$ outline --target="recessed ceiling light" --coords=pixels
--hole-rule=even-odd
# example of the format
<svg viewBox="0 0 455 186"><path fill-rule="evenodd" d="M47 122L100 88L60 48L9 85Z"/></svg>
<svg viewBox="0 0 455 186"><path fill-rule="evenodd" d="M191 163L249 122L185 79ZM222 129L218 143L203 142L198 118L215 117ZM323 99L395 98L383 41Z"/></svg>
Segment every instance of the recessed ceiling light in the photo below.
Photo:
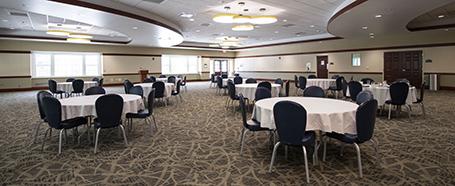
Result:
<svg viewBox="0 0 455 186"><path fill-rule="evenodd" d="M262 12L266 11L266 8L260 8L259 11Z"/></svg>
<svg viewBox="0 0 455 186"><path fill-rule="evenodd" d="M439 15L438 18L440 18L440 19L445 17L445 15Z"/></svg>
<svg viewBox="0 0 455 186"><path fill-rule="evenodd" d="M281 21L286 22L288 21L285 19Z"/></svg>
<svg viewBox="0 0 455 186"><path fill-rule="evenodd" d="M367 26L363 26L362 28L363 30L367 30L369 28Z"/></svg>
<svg viewBox="0 0 455 186"><path fill-rule="evenodd" d="M238 5L243 6L245 5L245 2L239 2Z"/></svg>
<svg viewBox="0 0 455 186"><path fill-rule="evenodd" d="M254 26L250 24L245 24L247 25L237 25L233 27L232 28L233 31L249 31L254 30Z"/></svg>
<svg viewBox="0 0 455 186"><path fill-rule="evenodd" d="M200 32L200 30L196 30L196 32Z"/></svg>
<svg viewBox="0 0 455 186"><path fill-rule="evenodd" d="M88 39L78 38L68 38L66 39L68 42L79 43L89 43L92 42Z"/></svg>
<svg viewBox="0 0 455 186"><path fill-rule="evenodd" d="M375 14L375 18L382 18L382 15L381 14L377 14L376 16Z"/></svg>
<svg viewBox="0 0 455 186"><path fill-rule="evenodd" d="M314 25L310 25L311 28L314 28L316 26Z"/></svg>
<svg viewBox="0 0 455 186"><path fill-rule="evenodd" d="M85 34L72 33L71 32L68 36L72 38L76 38L87 39L92 39L93 37L93 36Z"/></svg>
<svg viewBox="0 0 455 186"><path fill-rule="evenodd" d="M320 30L316 30L316 32L320 32Z"/></svg>
<svg viewBox="0 0 455 186"><path fill-rule="evenodd" d="M179 15L180 17L189 18L193 17L193 14L185 13L184 12Z"/></svg>
<svg viewBox="0 0 455 186"><path fill-rule="evenodd" d="M376 36L372 35L371 34L370 39L374 39L375 37Z"/></svg>
<svg viewBox="0 0 455 186"><path fill-rule="evenodd" d="M137 27L132 27L132 29L137 30L139 28Z"/></svg>
<svg viewBox="0 0 455 186"><path fill-rule="evenodd" d="M188 20L192 22L194 21L196 21L192 18Z"/></svg>
<svg viewBox="0 0 455 186"><path fill-rule="evenodd" d="M70 33L65 31L57 30L48 30L46 33L50 35L63 36L69 36Z"/></svg>
<svg viewBox="0 0 455 186"><path fill-rule="evenodd" d="M445 31L449 31L448 27L446 30L445 28Z"/></svg>
<svg viewBox="0 0 455 186"><path fill-rule="evenodd" d="M277 34L280 32L278 31L273 32L276 34Z"/></svg>
<svg viewBox="0 0 455 186"><path fill-rule="evenodd" d="M14 30L16 28L10 27L11 30Z"/></svg>
<svg viewBox="0 0 455 186"><path fill-rule="evenodd" d="M6 19L2 19L3 22L8 22L8 20Z"/></svg>

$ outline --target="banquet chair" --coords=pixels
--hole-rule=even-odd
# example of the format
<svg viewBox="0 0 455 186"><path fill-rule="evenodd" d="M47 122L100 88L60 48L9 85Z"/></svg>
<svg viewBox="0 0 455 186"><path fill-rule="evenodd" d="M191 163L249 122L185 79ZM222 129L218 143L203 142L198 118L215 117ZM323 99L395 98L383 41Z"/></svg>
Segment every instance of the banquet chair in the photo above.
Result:
<svg viewBox="0 0 455 186"><path fill-rule="evenodd" d="M358 94L362 91L363 88L361 83L357 81L351 81L348 83L348 87L350 95L351 100L355 102Z"/></svg>
<svg viewBox="0 0 455 186"><path fill-rule="evenodd" d="M362 78L360 81L364 84L370 84L374 83L374 80L370 78Z"/></svg>
<svg viewBox="0 0 455 186"><path fill-rule="evenodd" d="M243 82L243 78L239 76L235 76L234 79L234 84L242 84Z"/></svg>
<svg viewBox="0 0 455 186"><path fill-rule="evenodd" d="M93 79L92 77L92 81L94 81L98 83L99 83L100 79L98 77L94 77Z"/></svg>
<svg viewBox="0 0 455 186"><path fill-rule="evenodd" d="M151 81L153 83L157 81L155 76L150 76L149 78Z"/></svg>
<svg viewBox="0 0 455 186"><path fill-rule="evenodd" d="M122 132L125 145L127 146L128 144L124 127L122 124L122 115L124 102L122 97L118 95L114 94L107 94L109 95L104 95L100 97L96 100L95 105L97 116L94 123L94 127L96 130L94 152L96 155L98 143L99 136L101 129L116 128L120 128Z"/></svg>
<svg viewBox="0 0 455 186"><path fill-rule="evenodd" d="M224 80L225 79L228 78L228 74L223 72L221 76Z"/></svg>
<svg viewBox="0 0 455 186"><path fill-rule="evenodd" d="M269 89L265 87L257 87L255 93L255 100L254 100L255 102L263 99L271 98L272 96L270 89Z"/></svg>
<svg viewBox="0 0 455 186"><path fill-rule="evenodd" d="M150 78L146 78L141 82L144 83L153 83L156 81L154 81Z"/></svg>
<svg viewBox="0 0 455 186"><path fill-rule="evenodd" d="M272 90L272 86L270 82L264 81L265 82L261 82L256 86L259 87L264 87L270 90L271 91Z"/></svg>
<svg viewBox="0 0 455 186"><path fill-rule="evenodd" d="M142 87L140 86L134 86L130 88L128 92L128 94L132 94L140 96L141 98L144 97L143 92L144 92Z"/></svg>
<svg viewBox="0 0 455 186"><path fill-rule="evenodd" d="M300 88L299 83L299 79L297 75L294 75L294 85L296 89L296 93L295 91L296 95L298 95L298 92Z"/></svg>
<svg viewBox="0 0 455 186"><path fill-rule="evenodd" d="M88 88L85 92L85 95L97 95L106 94L106 92L104 88L99 86L96 86Z"/></svg>
<svg viewBox="0 0 455 186"><path fill-rule="evenodd" d="M274 82L275 84L279 84L282 88L284 83L284 82L281 78L277 78Z"/></svg>
<svg viewBox="0 0 455 186"><path fill-rule="evenodd" d="M166 75L162 75L164 74L160 75L159 74L159 78L166 78Z"/></svg>
<svg viewBox="0 0 455 186"><path fill-rule="evenodd" d="M223 79L219 76L215 77L217 78L217 92L220 96L221 94L221 90L224 90L224 94L226 93L227 85L223 85Z"/></svg>
<svg viewBox="0 0 455 186"><path fill-rule="evenodd" d="M347 93L348 88L348 84L346 80L346 79L343 78L342 83L342 88L343 98L346 99L348 98Z"/></svg>
<svg viewBox="0 0 455 186"><path fill-rule="evenodd" d="M311 74L313 75L309 75L308 78L309 79L316 79L317 77L318 76Z"/></svg>
<svg viewBox="0 0 455 186"><path fill-rule="evenodd" d="M405 83L410 84L410 81L408 79L404 78L400 79L398 79L393 82L394 83L398 83L402 82Z"/></svg>
<svg viewBox="0 0 455 186"><path fill-rule="evenodd" d="M330 78L332 79L336 79L341 76L339 75L334 75Z"/></svg>
<svg viewBox="0 0 455 186"><path fill-rule="evenodd" d="M314 97L323 98L325 97L325 93L323 89L321 87L315 86L312 86L305 88L303 92L303 96L306 97Z"/></svg>
<svg viewBox="0 0 455 186"><path fill-rule="evenodd" d="M378 162L379 160L378 142L373 138L376 118L376 113L378 106L378 101L373 99L366 102L362 104L357 108L355 120L357 134L350 134L346 133L344 134L332 132L333 133L326 133L323 139L323 162L326 158L326 144L329 139L335 139L341 142L349 144L353 144L355 148L357 153L357 157L359 173L360 178L364 177L363 176L362 166L361 159L361 153L359 145L365 142L370 141L374 147L376 154Z"/></svg>
<svg viewBox="0 0 455 186"><path fill-rule="evenodd" d="M134 86L133 83L132 84L129 80L125 80L123 84L124 86L125 94L128 94L130 89Z"/></svg>
<svg viewBox="0 0 455 186"><path fill-rule="evenodd" d="M390 86L390 100L386 100L385 104L390 106L389 107L388 116L389 121L391 118L391 114L392 106L396 106L396 111L401 111L401 106L405 106L408 110L408 116L411 117L411 107L406 102L408 95L409 91L409 87L408 83L402 82L398 82L391 85Z"/></svg>
<svg viewBox="0 0 455 186"><path fill-rule="evenodd" d="M335 86L331 86L329 87L329 91L331 91L333 95L334 94L336 99L338 99L339 92L340 93L343 89L343 83L344 77L342 76L337 76L336 81L336 82Z"/></svg>
<svg viewBox="0 0 455 186"><path fill-rule="evenodd" d="M298 78L299 88L297 92L298 93L299 91L303 91L306 87L307 83L307 78L306 78L303 76L299 76Z"/></svg>
<svg viewBox="0 0 455 186"><path fill-rule="evenodd" d="M245 99L241 93L238 97L239 99L239 104L242 116L242 122L243 126L242 129L240 136L241 137L240 142L240 155L244 154L243 153L244 143L247 132L267 131L271 132L270 133L270 140L273 141L273 131L267 128L263 128L261 127L259 122L254 119L248 120L247 119L247 113L246 109Z"/></svg>
<svg viewBox="0 0 455 186"><path fill-rule="evenodd" d="M104 83L104 78L101 78L99 81L98 85L99 87L103 87Z"/></svg>
<svg viewBox="0 0 455 186"><path fill-rule="evenodd" d="M162 103L164 103L166 107L167 105L167 99L166 101L164 93L165 89L165 83L160 81L153 83L152 88L156 89L155 90L155 98L160 100L164 102Z"/></svg>
<svg viewBox="0 0 455 186"><path fill-rule="evenodd" d="M176 76L178 77L176 78L182 78L184 77L180 74Z"/></svg>
<svg viewBox="0 0 455 186"><path fill-rule="evenodd" d="M183 76L183 79L181 83L180 82L180 86L185 88L185 92L187 92L187 76Z"/></svg>
<svg viewBox="0 0 455 186"><path fill-rule="evenodd" d="M217 84L217 76L214 75L216 74L211 74L210 79L210 87L211 89L214 85L216 88Z"/></svg>
<svg viewBox="0 0 455 186"><path fill-rule="evenodd" d="M66 82L72 82L77 79L74 78L68 78L67 77Z"/></svg>
<svg viewBox="0 0 455 186"><path fill-rule="evenodd" d="M250 84L257 83L257 80L253 78L248 78L245 82L246 84Z"/></svg>
<svg viewBox="0 0 455 186"><path fill-rule="evenodd" d="M167 79L167 83L174 83L175 85L176 81L176 77L174 76L169 76Z"/></svg>
<svg viewBox="0 0 455 186"><path fill-rule="evenodd" d="M37 125L36 123L33 132L34 133L32 145L33 144L36 142L37 135L38 137L39 128L42 123L47 123L47 121L43 106L43 98L46 97L52 97L54 96L50 93L46 91L39 91L37 94L37 101L38 109L41 121Z"/></svg>
<svg viewBox="0 0 455 186"><path fill-rule="evenodd" d="M356 102L359 106L360 105L363 103L374 99L374 96L372 92L367 90L364 90L362 91L357 95Z"/></svg>
<svg viewBox="0 0 455 186"><path fill-rule="evenodd" d="M227 88L229 97L227 99L226 104L226 108L228 108L231 104L234 112L235 107L234 105L234 101L235 101L239 100L239 96L236 95L235 85L236 84L231 81L228 81L227 84Z"/></svg>
<svg viewBox="0 0 455 186"><path fill-rule="evenodd" d="M290 82L288 79L285 84L285 97L289 97L290 87Z"/></svg>
<svg viewBox="0 0 455 186"><path fill-rule="evenodd" d="M70 96L77 95L83 95L84 91L83 88L84 90L84 81L81 79L77 79L72 82L73 91L71 92Z"/></svg>
<svg viewBox="0 0 455 186"><path fill-rule="evenodd" d="M422 113L425 118L425 114L426 115L423 101L424 99L425 83L422 83L421 87L420 88L420 97L416 99L418 100L415 102L413 102L413 104L417 104L421 106Z"/></svg>
<svg viewBox="0 0 455 186"><path fill-rule="evenodd" d="M273 165L275 161L277 151L280 145L291 146L298 146L302 148L304 156L306 179L307 183L309 183L309 175L307 155L306 147L312 145L314 146L313 159L314 166L317 162L317 154L319 146L315 139L315 133L312 131L306 131L307 121L307 112L305 108L301 105L297 103L290 101L280 101L274 105L273 110L273 114L278 138L278 142L274 146L270 163L269 172L272 172Z"/></svg>
<svg viewBox="0 0 455 186"><path fill-rule="evenodd" d="M144 119L146 124L149 124L150 126L151 133L149 134L153 134L153 130L152 121L151 119L153 119L153 123L156 130L158 129L157 126L154 114L153 113L153 109L155 97L155 89L152 89L152 90L147 97L147 108L143 110L141 110L136 113L127 113L126 115L127 121L129 125L130 130L128 131L130 132L132 131L133 119Z"/></svg>
<svg viewBox="0 0 455 186"><path fill-rule="evenodd" d="M175 97L177 101L178 103L178 101L183 102L183 98L182 98L180 90L181 90L181 86L182 80L178 80L176 85L176 89L172 91L171 95Z"/></svg>
<svg viewBox="0 0 455 186"><path fill-rule="evenodd" d="M56 96L60 95L60 99L61 97L62 99L64 94L66 98L68 95L68 93L62 90L57 90L57 82L54 80L50 79L49 81L48 79L48 85L49 91L53 94L51 95Z"/></svg>
<svg viewBox="0 0 455 186"><path fill-rule="evenodd" d="M49 97L45 96L42 100L43 108L46 119L49 126L49 128L45 131L45 135L42 144L42 149L43 151L44 147L48 131L49 131L50 135L49 134L50 138L51 136L50 130L55 129L59 130L59 141L58 154L61 154L62 150L62 144L63 132L65 132L65 136L66 138L66 130L69 129L75 129L77 132L77 127L88 123L87 119L83 117L78 117L65 120L62 121L61 116L62 118L62 108L61 104L59 100L53 97ZM69 139L65 138L66 141Z"/></svg>

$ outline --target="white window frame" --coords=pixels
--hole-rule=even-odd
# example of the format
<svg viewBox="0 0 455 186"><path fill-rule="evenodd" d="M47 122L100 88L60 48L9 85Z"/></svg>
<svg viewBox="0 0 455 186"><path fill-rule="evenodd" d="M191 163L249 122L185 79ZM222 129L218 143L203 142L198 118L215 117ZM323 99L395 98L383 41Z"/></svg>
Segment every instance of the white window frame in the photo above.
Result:
<svg viewBox="0 0 455 186"><path fill-rule="evenodd" d="M197 71L195 72L188 72L188 69L190 69L190 62L189 64L187 60L187 68L186 66L187 72L181 74L189 75L192 75L199 74L201 70L201 60L202 60L201 56L191 55L184 55L166 54L162 54L161 59L161 70L162 74L171 75L175 74L179 74L181 73L175 73L171 71L172 65L172 64L169 65L169 69L167 71L171 72L169 73L164 73L163 68L163 60L164 56L182 56L189 57L189 56L193 57L197 57Z"/></svg>
<svg viewBox="0 0 455 186"><path fill-rule="evenodd" d="M356 67L360 67L361 65L361 54L359 53L352 53L351 58L351 66ZM355 60L355 58L356 60L358 56L358 64Z"/></svg>
<svg viewBox="0 0 455 186"><path fill-rule="evenodd" d="M31 70L32 78L57 78L78 77L93 77L102 76L103 72L103 58L102 53L90 52L76 52L56 51L32 51L31 56ZM83 61L82 65L83 75L77 76L55 76L55 74L54 56L59 54L72 55L83 55ZM51 76L41 76L37 77L36 74L35 54L47 54L51 55ZM86 75L86 55L97 55L99 59L98 64L98 70L99 74L95 75Z"/></svg>

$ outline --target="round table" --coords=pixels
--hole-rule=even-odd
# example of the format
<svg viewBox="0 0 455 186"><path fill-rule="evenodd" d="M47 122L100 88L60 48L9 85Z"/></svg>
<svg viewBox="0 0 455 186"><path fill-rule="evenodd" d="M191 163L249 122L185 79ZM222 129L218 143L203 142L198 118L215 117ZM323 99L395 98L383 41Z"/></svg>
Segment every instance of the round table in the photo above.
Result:
<svg viewBox="0 0 455 186"><path fill-rule="evenodd" d="M307 112L307 122L306 131L318 131L343 133L356 134L356 112L358 105L354 103L340 100L324 98L300 97L279 97L256 101L253 112L253 118L260 122L262 128L276 129L273 113L273 108L276 103L280 101L293 101L303 106Z"/></svg>
<svg viewBox="0 0 455 186"><path fill-rule="evenodd" d="M59 100L61 104L62 108L62 120L78 117L93 116L97 116L96 112L95 103L97 99L104 95L92 95L88 96L84 96L72 97ZM122 115L125 116L126 113L136 113L140 110L144 109L144 104L142 99L140 96L131 94L118 94L123 98L124 102Z"/></svg>
<svg viewBox="0 0 455 186"><path fill-rule="evenodd" d="M156 78L156 81L161 81L166 83L168 79L169 78ZM176 83L180 80L183 80L181 78L177 78L177 76L175 81Z"/></svg>
<svg viewBox="0 0 455 186"><path fill-rule="evenodd" d="M73 91L72 82L58 82L57 84L57 88L58 90L62 90L66 92L71 93ZM91 87L96 86L97 86L98 82L94 81L84 81L84 85L83 89L85 93L85 90Z"/></svg>
<svg viewBox="0 0 455 186"><path fill-rule="evenodd" d="M254 100L255 98L255 94L257 87L258 83L252 83L250 84L239 84L235 85L236 90L236 94L238 95L242 94L244 97L249 99L250 100ZM272 97L278 97L280 92L281 85L279 84L272 84L272 90L271 88Z"/></svg>
<svg viewBox="0 0 455 186"><path fill-rule="evenodd" d="M369 85L364 85L362 89L363 90L367 90L372 92L373 94L374 99L378 100L378 105L380 106L384 105L386 101L391 99L390 96L390 90L389 86ZM411 105L412 105L412 103L417 101L416 92L416 88L414 87L409 87L409 90L408 95L406 100L406 104ZM348 96L350 96L349 89L348 87L346 94Z"/></svg>
<svg viewBox="0 0 455 186"><path fill-rule="evenodd" d="M329 89L330 86L335 86L336 84L336 80L334 79L307 79L307 82L306 87L312 86L316 86L320 87L325 90L328 89Z"/></svg>
<svg viewBox="0 0 455 186"><path fill-rule="evenodd" d="M147 97L152 90L153 88L153 83L140 83L138 84L134 84L134 86L141 86L143 89L143 96L146 97ZM164 94L165 97L171 97L173 91L175 86L173 83L165 83L165 87Z"/></svg>

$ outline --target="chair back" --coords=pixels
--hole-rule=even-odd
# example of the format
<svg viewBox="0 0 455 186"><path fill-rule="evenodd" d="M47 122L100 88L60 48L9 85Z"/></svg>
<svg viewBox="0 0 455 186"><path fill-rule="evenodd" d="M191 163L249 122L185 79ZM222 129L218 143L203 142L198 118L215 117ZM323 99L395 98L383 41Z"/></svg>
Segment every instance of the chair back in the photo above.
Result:
<svg viewBox="0 0 455 186"><path fill-rule="evenodd" d="M398 83L403 82L409 84L410 84L410 81L408 79L404 78L400 79L398 79L393 83Z"/></svg>
<svg viewBox="0 0 455 186"><path fill-rule="evenodd" d="M66 79L66 82L72 82L76 79L74 78L70 78Z"/></svg>
<svg viewBox="0 0 455 186"><path fill-rule="evenodd" d="M229 94L230 99L234 99L236 98L236 94L235 85L232 81L228 81L227 84L228 92L228 96Z"/></svg>
<svg viewBox="0 0 455 186"><path fill-rule="evenodd" d="M48 79L48 87L50 92L52 93L56 93L57 91L57 82L54 80L50 79L49 81Z"/></svg>
<svg viewBox="0 0 455 186"><path fill-rule="evenodd" d="M373 99L363 103L357 108L356 115L356 124L358 143L362 143L369 140L373 137L374 130L376 117L377 108L378 108L378 101Z"/></svg>
<svg viewBox="0 0 455 186"><path fill-rule="evenodd" d="M299 79L297 75L294 75L294 83L296 88L300 88L299 85Z"/></svg>
<svg viewBox="0 0 455 186"><path fill-rule="evenodd" d="M224 78L228 78L228 77L227 73L222 73L221 77Z"/></svg>
<svg viewBox="0 0 455 186"><path fill-rule="evenodd" d="M169 76L167 79L167 83L175 83L176 81L176 77L174 76Z"/></svg>
<svg viewBox="0 0 455 186"><path fill-rule="evenodd" d="M150 79L152 83L156 82L156 77L154 76L150 76L149 79Z"/></svg>
<svg viewBox="0 0 455 186"><path fill-rule="evenodd" d="M360 82L354 81L350 81L348 84L349 91L350 95L350 98L354 101L356 101L357 96L362 90L362 84Z"/></svg>
<svg viewBox="0 0 455 186"><path fill-rule="evenodd" d="M74 80L72 83L73 91L75 93L83 93L84 83L85 82L81 79L76 79L78 80Z"/></svg>
<svg viewBox="0 0 455 186"><path fill-rule="evenodd" d="M253 78L249 78L244 82L248 84L257 83L257 80Z"/></svg>
<svg viewBox="0 0 455 186"><path fill-rule="evenodd" d="M132 94L137 95L143 97L143 88L140 86L134 86L130 88L128 94Z"/></svg>
<svg viewBox="0 0 455 186"><path fill-rule="evenodd" d="M299 76L298 78L299 88L304 89L306 88L307 80L304 76Z"/></svg>
<svg viewBox="0 0 455 186"><path fill-rule="evenodd" d="M271 92L272 87L271 83L266 81L262 82L261 82L256 86L259 87L264 87L270 90Z"/></svg>
<svg viewBox="0 0 455 186"><path fill-rule="evenodd" d="M347 97L348 84L346 80L343 78L342 82L342 86L343 96L346 97Z"/></svg>
<svg viewBox="0 0 455 186"><path fill-rule="evenodd" d="M153 83L152 88L156 89L155 90L155 98L163 98L164 96L165 87L165 83L160 81Z"/></svg>
<svg viewBox="0 0 455 186"><path fill-rule="evenodd" d="M263 87L257 87L255 94L255 101L258 101L263 99L270 98L272 97L270 89Z"/></svg>
<svg viewBox="0 0 455 186"><path fill-rule="evenodd" d="M88 88L85 92L85 95L93 95L106 94L106 92L104 88L100 86L96 86Z"/></svg>
<svg viewBox="0 0 455 186"><path fill-rule="evenodd" d="M181 75L177 75L178 78L183 78L183 76Z"/></svg>
<svg viewBox="0 0 455 186"><path fill-rule="evenodd" d="M211 81L212 83L216 83L217 82L217 78L216 78L215 74L211 74Z"/></svg>
<svg viewBox="0 0 455 186"><path fill-rule="evenodd" d="M420 101L423 101L424 97L425 86L425 82L423 82L420 88Z"/></svg>
<svg viewBox="0 0 455 186"><path fill-rule="evenodd" d="M156 82L154 81L150 78L145 78L143 81L143 83L151 83Z"/></svg>
<svg viewBox="0 0 455 186"><path fill-rule="evenodd" d="M405 105L409 90L409 86L408 83L404 82L399 82L395 83L394 82L391 86L390 84L390 94L391 102L395 105Z"/></svg>
<svg viewBox="0 0 455 186"><path fill-rule="evenodd" d="M98 83L99 83L99 78L98 77L94 77L93 79L92 77L92 81L94 81Z"/></svg>
<svg viewBox="0 0 455 186"><path fill-rule="evenodd" d="M242 84L243 82L243 78L239 76L235 76L234 79L234 84Z"/></svg>
<svg viewBox="0 0 455 186"><path fill-rule="evenodd" d="M155 89L152 89L147 98L147 109L149 110L149 114L152 114L153 113L153 109L155 98Z"/></svg>
<svg viewBox="0 0 455 186"><path fill-rule="evenodd" d="M308 79L316 79L318 77L315 75L310 75L309 74Z"/></svg>
<svg viewBox="0 0 455 186"><path fill-rule="evenodd" d="M330 78L332 79L336 79L341 76L338 75L334 75Z"/></svg>
<svg viewBox="0 0 455 186"><path fill-rule="evenodd" d="M101 78L98 84L99 87L103 87L104 83L104 78Z"/></svg>
<svg viewBox="0 0 455 186"><path fill-rule="evenodd" d="M241 111L242 117L242 121L243 127L247 128L248 127L247 120L247 113L246 109L245 100L242 94L240 94L239 97L239 106Z"/></svg>
<svg viewBox="0 0 455 186"><path fill-rule="evenodd" d="M124 86L125 93L128 94L130 89L134 86L133 83L132 84L129 80L125 80L123 84Z"/></svg>
<svg viewBox="0 0 455 186"><path fill-rule="evenodd" d="M288 97L289 97L290 82L288 79L285 84L285 96Z"/></svg>
<svg viewBox="0 0 455 186"><path fill-rule="evenodd" d="M273 109L274 119L280 142L285 144L298 145L302 144L303 139L306 128L307 122L307 112L305 108L301 105L297 103L290 101L280 101L274 105Z"/></svg>
<svg viewBox="0 0 455 186"><path fill-rule="evenodd" d="M45 96L44 98L43 96L43 108L46 119L48 123L51 128L55 128L60 129L61 127L61 104L59 100L53 97L49 97Z"/></svg>
<svg viewBox="0 0 455 186"><path fill-rule="evenodd" d="M183 81L181 82L181 86L186 86L187 80L187 76L183 76Z"/></svg>
<svg viewBox="0 0 455 186"><path fill-rule="evenodd" d="M321 87L315 86L312 86L305 88L303 92L303 96L306 97L316 97L323 98L325 97L325 93L323 89Z"/></svg>
<svg viewBox="0 0 455 186"><path fill-rule="evenodd" d="M163 74L158 77L160 78L166 78L166 75L163 75Z"/></svg>
<svg viewBox="0 0 455 186"><path fill-rule="evenodd" d="M274 82L275 84L279 84L282 88L284 83L284 82L281 78L277 78Z"/></svg>
<svg viewBox="0 0 455 186"><path fill-rule="evenodd" d="M95 105L97 116L97 122L99 122L100 126L100 128L110 128L119 126L121 123L122 116L123 110L123 103L124 105L123 99L121 96L114 94L107 94L109 95L104 95L100 97L96 100Z"/></svg>
<svg viewBox="0 0 455 186"><path fill-rule="evenodd" d="M360 81L364 84L370 84L374 83L374 80L370 78L362 78Z"/></svg>
<svg viewBox="0 0 455 186"><path fill-rule="evenodd" d="M43 106L43 98L46 97L53 97L52 94L46 91L39 91L37 94L37 100L38 108L40 116L40 118L44 120L46 117Z"/></svg>
<svg viewBox="0 0 455 186"><path fill-rule="evenodd" d="M180 93L181 86L182 82L182 80L178 80L176 86L176 88L175 93L178 94Z"/></svg>
<svg viewBox="0 0 455 186"><path fill-rule="evenodd" d="M222 77L218 76L216 77L217 79L217 84L218 88L221 88L219 89L223 88L223 81Z"/></svg>
<svg viewBox="0 0 455 186"><path fill-rule="evenodd" d="M342 90L343 88L343 83L344 77L342 76L338 76L336 79L336 89L338 90Z"/></svg>
<svg viewBox="0 0 455 186"><path fill-rule="evenodd" d="M370 100L374 99L373 93L371 91L365 90L363 91L362 91L357 95L356 99L356 103L359 105Z"/></svg>

